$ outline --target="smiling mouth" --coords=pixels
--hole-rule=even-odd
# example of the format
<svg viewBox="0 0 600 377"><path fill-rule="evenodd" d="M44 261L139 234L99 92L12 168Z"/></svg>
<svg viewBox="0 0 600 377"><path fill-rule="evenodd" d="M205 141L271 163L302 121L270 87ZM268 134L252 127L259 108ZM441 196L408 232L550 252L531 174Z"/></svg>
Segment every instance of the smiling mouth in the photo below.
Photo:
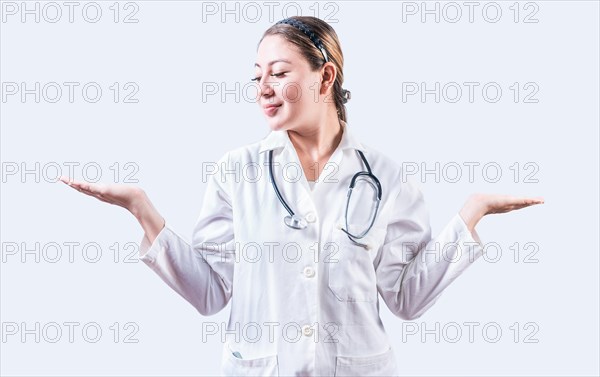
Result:
<svg viewBox="0 0 600 377"><path fill-rule="evenodd" d="M269 105L263 108L263 112L268 116L272 116L276 114L278 111L278 109L283 105L279 104L281 105Z"/></svg>

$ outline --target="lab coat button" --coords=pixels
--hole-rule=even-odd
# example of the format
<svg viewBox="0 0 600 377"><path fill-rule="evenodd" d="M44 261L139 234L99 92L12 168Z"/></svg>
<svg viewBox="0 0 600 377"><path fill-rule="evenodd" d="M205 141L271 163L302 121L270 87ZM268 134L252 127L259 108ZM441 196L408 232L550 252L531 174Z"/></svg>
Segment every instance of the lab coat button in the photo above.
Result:
<svg viewBox="0 0 600 377"><path fill-rule="evenodd" d="M313 329L309 326L311 325L306 325L302 327L302 331L304 335L308 337L308 336L312 336L313 332Z"/></svg>
<svg viewBox="0 0 600 377"><path fill-rule="evenodd" d="M313 212L308 212L310 213L307 213L305 218L308 222L312 222L311 223L316 221L316 217L314 213Z"/></svg>
<svg viewBox="0 0 600 377"><path fill-rule="evenodd" d="M304 270L304 275L309 278L311 278L315 276L315 270L311 267L305 267Z"/></svg>

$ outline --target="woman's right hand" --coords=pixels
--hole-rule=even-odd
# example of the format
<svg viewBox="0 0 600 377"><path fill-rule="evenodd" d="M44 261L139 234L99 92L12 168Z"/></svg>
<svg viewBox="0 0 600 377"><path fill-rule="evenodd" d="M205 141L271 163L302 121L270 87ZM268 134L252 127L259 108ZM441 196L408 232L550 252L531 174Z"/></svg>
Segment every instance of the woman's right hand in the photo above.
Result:
<svg viewBox="0 0 600 377"><path fill-rule="evenodd" d="M76 190L105 202L123 207L133 214L139 222L143 229L148 239L152 243L166 224L164 219L155 208L147 196L144 190L138 187L122 184L114 184L92 183L81 181L70 180L62 175L59 180Z"/></svg>
<svg viewBox="0 0 600 377"><path fill-rule="evenodd" d="M71 180L61 175L60 180L74 189L87 195L92 196L100 200L111 204L120 206L132 212L134 207L143 196L144 192L141 188L123 184L114 184L92 183L81 181Z"/></svg>

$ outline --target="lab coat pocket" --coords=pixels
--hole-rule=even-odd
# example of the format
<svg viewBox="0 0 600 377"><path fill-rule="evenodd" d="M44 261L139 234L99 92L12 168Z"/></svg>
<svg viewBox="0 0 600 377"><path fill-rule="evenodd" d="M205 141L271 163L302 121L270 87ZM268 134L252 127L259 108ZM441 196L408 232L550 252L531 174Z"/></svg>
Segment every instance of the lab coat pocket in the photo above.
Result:
<svg viewBox="0 0 600 377"><path fill-rule="evenodd" d="M227 342L224 352L222 363L222 374L225 376L279 376L278 356L276 354L258 358L247 359L241 358L234 355L234 351Z"/></svg>
<svg viewBox="0 0 600 377"><path fill-rule="evenodd" d="M381 227L373 227L364 238L356 241L366 244L366 248L354 243L345 232L340 229L341 225L339 221L334 228L331 238L332 242L327 245L324 261L327 265L328 275L328 286L338 300L348 302L373 302L377 299L376 276L373 264L373 260L385 237L386 229Z"/></svg>
<svg viewBox="0 0 600 377"><path fill-rule="evenodd" d="M363 357L359 357L337 356L334 376L398 376L397 367L393 350L390 347L386 352L375 355Z"/></svg>

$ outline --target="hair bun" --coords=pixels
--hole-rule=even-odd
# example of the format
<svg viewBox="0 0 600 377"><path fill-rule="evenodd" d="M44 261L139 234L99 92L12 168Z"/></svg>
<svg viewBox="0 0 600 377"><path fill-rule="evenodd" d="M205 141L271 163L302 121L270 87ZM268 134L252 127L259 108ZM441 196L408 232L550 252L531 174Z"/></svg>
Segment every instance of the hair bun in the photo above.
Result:
<svg viewBox="0 0 600 377"><path fill-rule="evenodd" d="M344 104L348 102L351 98L351 93L350 91L346 89L342 89L342 101Z"/></svg>

